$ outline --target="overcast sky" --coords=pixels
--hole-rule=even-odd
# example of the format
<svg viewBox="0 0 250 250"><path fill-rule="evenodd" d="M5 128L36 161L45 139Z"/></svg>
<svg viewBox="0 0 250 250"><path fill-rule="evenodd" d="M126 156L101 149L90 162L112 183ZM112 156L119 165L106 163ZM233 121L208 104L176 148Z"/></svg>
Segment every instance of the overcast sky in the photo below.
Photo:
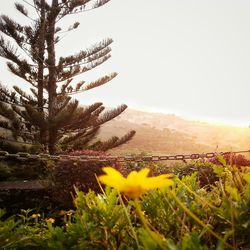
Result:
<svg viewBox="0 0 250 250"><path fill-rule="evenodd" d="M115 71L120 74L112 82L82 94L75 96L83 104L90 104L96 101L101 101L107 106L115 106L124 103L131 108L149 111L168 113L201 120L241 125L250 125L250 0L121 0L112 0L108 4L98 9L69 17L63 22L70 24L74 21L80 21L80 28L65 36L57 50L58 55L68 55L88 47L104 38L109 37L114 39L112 56L110 60L86 75L82 75L80 79L90 81ZM23 84L21 80L7 72L4 60L0 59L1 74L0 81L6 84ZM0 13L15 16L17 21L22 19L12 5L15 1L1 1Z"/></svg>

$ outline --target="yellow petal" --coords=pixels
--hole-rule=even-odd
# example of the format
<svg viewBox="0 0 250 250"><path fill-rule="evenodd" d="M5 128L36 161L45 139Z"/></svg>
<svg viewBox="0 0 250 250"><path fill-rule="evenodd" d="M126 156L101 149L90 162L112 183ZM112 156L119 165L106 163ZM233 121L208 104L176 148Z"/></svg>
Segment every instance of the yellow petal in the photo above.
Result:
<svg viewBox="0 0 250 250"><path fill-rule="evenodd" d="M161 188L166 187L172 185L173 185L173 181L170 179L167 178L171 175L164 175L166 174L155 177L151 177L146 180L148 181L144 183L144 188L147 189Z"/></svg>
<svg viewBox="0 0 250 250"><path fill-rule="evenodd" d="M101 183L109 186L112 187L116 188L116 189L120 190L121 185L121 181L118 181L112 177L107 175L101 175L103 176L99 176L98 178Z"/></svg>
<svg viewBox="0 0 250 250"><path fill-rule="evenodd" d="M102 183L115 188L122 192L126 195L132 198L136 198L140 197L143 193L151 189L167 187L173 184L173 182L169 177L173 175L169 174L165 174L155 177L148 177L149 171L151 171L147 168L142 169L138 172L134 171L130 172L126 179L124 178L120 172L111 167L106 167L102 170L107 174L98 177L101 183Z"/></svg>
<svg viewBox="0 0 250 250"><path fill-rule="evenodd" d="M124 178L120 172L115 169L111 167L103 167L102 169L106 174L114 177L115 178Z"/></svg>
<svg viewBox="0 0 250 250"><path fill-rule="evenodd" d="M143 168L145 169L141 169L138 173L138 176L143 178L147 177L150 171L151 170L147 168Z"/></svg>
<svg viewBox="0 0 250 250"><path fill-rule="evenodd" d="M136 171L132 171L128 174L127 179L131 179L136 178L136 177L138 173Z"/></svg>
<svg viewBox="0 0 250 250"><path fill-rule="evenodd" d="M132 171L132 173L131 171L127 177L126 181L126 185L131 186L135 186L139 185L141 180L140 175L138 175L138 172L134 171Z"/></svg>
<svg viewBox="0 0 250 250"><path fill-rule="evenodd" d="M124 184L125 180L125 178L116 170L110 167L105 167L104 166L103 171L107 173L107 175L102 175L98 177L99 181L102 183L115 188L119 190L121 189Z"/></svg>
<svg viewBox="0 0 250 250"><path fill-rule="evenodd" d="M134 171L130 172L127 178L130 179L135 179L146 178L148 175L150 171L150 169L146 168L142 169L138 172L136 171Z"/></svg>

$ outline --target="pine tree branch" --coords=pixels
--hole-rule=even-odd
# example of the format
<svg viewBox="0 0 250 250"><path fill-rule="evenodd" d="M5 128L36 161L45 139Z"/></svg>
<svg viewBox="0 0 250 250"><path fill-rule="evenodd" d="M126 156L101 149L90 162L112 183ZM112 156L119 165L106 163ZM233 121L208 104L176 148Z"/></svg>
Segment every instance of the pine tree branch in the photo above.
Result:
<svg viewBox="0 0 250 250"><path fill-rule="evenodd" d="M22 105L22 104L18 102L19 103L12 102L5 100L0 100L1 104L2 103L13 105L20 107L24 107L24 105Z"/></svg>
<svg viewBox="0 0 250 250"><path fill-rule="evenodd" d="M19 35L18 33L23 30L23 28L20 24L16 23L13 19L10 18L6 15L1 15L0 18L0 31L2 32L9 37L10 37L15 40L17 44L22 44L24 41L24 37Z"/></svg>
<svg viewBox="0 0 250 250"><path fill-rule="evenodd" d="M77 135L73 138L72 139L69 143L63 143L65 149L82 150L83 148L87 148L88 143L94 139L97 135L99 131L100 127L95 127L88 130L83 136L82 134L79 138Z"/></svg>
<svg viewBox="0 0 250 250"><path fill-rule="evenodd" d="M12 91L10 91L0 83L0 101L8 103L18 103L17 96L16 97L16 92Z"/></svg>
<svg viewBox="0 0 250 250"><path fill-rule="evenodd" d="M38 10L38 8L34 5L33 5L27 1L25 0L21 0L24 2L28 5L35 9L37 12Z"/></svg>
<svg viewBox="0 0 250 250"><path fill-rule="evenodd" d="M36 89L30 88L30 90L35 97L36 99L38 97L38 93Z"/></svg>
<svg viewBox="0 0 250 250"><path fill-rule="evenodd" d="M72 118L73 118L76 111L78 105L78 101L76 100L74 100L74 101L70 103L63 109L54 116L50 121L50 122L49 126L53 128L61 128L71 123Z"/></svg>
<svg viewBox="0 0 250 250"><path fill-rule="evenodd" d="M96 137L97 132L99 131L100 127L95 127L88 130L87 129L83 129L71 136L66 137L61 143L62 144L71 144L77 141L83 142L84 140L84 143L87 143L87 140L91 138L92 140L95 135Z"/></svg>
<svg viewBox="0 0 250 250"><path fill-rule="evenodd" d="M13 63L9 62L7 62L7 66L12 73L28 82L29 83L34 87L38 87L36 85L35 79L30 75L26 76L26 75L20 68L15 66Z"/></svg>
<svg viewBox="0 0 250 250"><path fill-rule="evenodd" d="M11 38L15 41L17 46L31 59L32 59L29 53L29 49L26 48L25 44L28 45L33 46L31 45L33 44L28 42L32 40L32 34L26 34L28 30L30 31L29 27L25 26L22 26L14 21L14 20L5 15L1 15L3 16L0 16L0 31L1 31L7 36ZM4 45L3 40L2 42L1 40L1 45Z"/></svg>
<svg viewBox="0 0 250 250"><path fill-rule="evenodd" d="M17 10L25 16L27 17L28 15L28 11L23 5L19 3L15 3L15 6Z"/></svg>
<svg viewBox="0 0 250 250"><path fill-rule="evenodd" d="M8 119L9 120L14 120L18 118L16 116L12 109L9 108L9 106L2 102L0 102L0 115Z"/></svg>
<svg viewBox="0 0 250 250"><path fill-rule="evenodd" d="M93 55L89 55L85 57L80 60L76 57L74 62L74 58L73 58L71 63L67 63L59 65L58 66L57 70L61 71L62 70L68 68L74 67L76 64L81 66L84 65L89 64L97 60L98 60L103 57L108 56L111 51L111 49L110 47L106 47L101 50L97 52L96 51Z"/></svg>
<svg viewBox="0 0 250 250"><path fill-rule="evenodd" d="M21 109L13 105L12 106L12 110L21 117L25 120L27 119L27 111L26 113L25 109Z"/></svg>
<svg viewBox="0 0 250 250"><path fill-rule="evenodd" d="M17 64L23 64L23 68L27 70L31 70L30 69L29 65L26 60L20 60L18 55L16 54L18 53L17 48L14 48L11 44L10 42L5 42L5 41L1 35L0 40L0 56L13 62Z"/></svg>
<svg viewBox="0 0 250 250"><path fill-rule="evenodd" d="M76 113L71 122L71 123L63 127L63 129L70 131L75 130L81 128L81 129L86 128L91 128L89 120L94 119L96 122L97 117L95 117L91 114L94 112L102 106L102 103L96 103L84 108L79 108L76 112Z"/></svg>
<svg viewBox="0 0 250 250"><path fill-rule="evenodd" d="M100 107L96 109L96 110L92 112L92 115L98 117L105 109L105 107L104 106L100 106Z"/></svg>
<svg viewBox="0 0 250 250"><path fill-rule="evenodd" d="M45 129L48 127L48 123L44 116L44 114L40 112L36 109L34 109L31 105L27 105L25 106L26 110L27 117L26 117L31 123L40 128Z"/></svg>
<svg viewBox="0 0 250 250"><path fill-rule="evenodd" d="M65 57L60 57L59 60L57 67L58 67L58 70L62 70L65 67L69 67L73 65L81 63L82 61L87 59L88 60L93 61L93 58L92 60L90 59L96 55L100 55L98 57L96 56L97 59L107 54L111 51L109 47L108 47L113 41L112 39L108 38L106 39L105 39L101 42L97 44L96 44L87 50L83 50L78 53L77 54ZM105 50L104 51L104 52L101 51Z"/></svg>
<svg viewBox="0 0 250 250"><path fill-rule="evenodd" d="M126 143L129 141L135 136L136 132L136 131L133 130L129 132L122 137L120 138L119 139L116 143L113 144L115 145L111 145L108 149L111 149L117 147Z"/></svg>
<svg viewBox="0 0 250 250"><path fill-rule="evenodd" d="M97 125L99 126L113 119L121 114L127 107L128 106L124 104L122 105L121 105L115 109L113 109L104 113L102 116L97 119L96 124Z"/></svg>
<svg viewBox="0 0 250 250"><path fill-rule="evenodd" d="M98 87L107 83L117 76L117 73L112 73L109 75L107 75L98 79L95 81L90 83L86 86L82 88L81 89L82 85L86 82L83 81L79 82L76 86L75 90L72 89L74 88L71 88L67 91L65 91L65 88L69 85L63 85L63 87L60 93L57 94L59 95L63 95L65 94L70 96L71 95L82 93L88 90Z"/></svg>
<svg viewBox="0 0 250 250"><path fill-rule="evenodd" d="M94 144L90 146L90 148L98 151L104 151L104 152L106 151L114 145L119 139L118 137L114 136L109 139L103 142L102 141L98 141L94 143Z"/></svg>
<svg viewBox="0 0 250 250"><path fill-rule="evenodd" d="M22 98L27 99L25 100L34 104L37 104L37 101L30 95L29 95L20 88L17 86L13 86L14 89Z"/></svg>
<svg viewBox="0 0 250 250"><path fill-rule="evenodd" d="M81 1L77 0L74 2L78 2L79 4L74 6L70 8L66 5L65 5L66 7L64 11L61 15L58 21L65 16L68 15L81 13L93 10L102 6L110 1L111 0L99 0L95 1L95 2L92 6L87 9L86 10L86 5L87 3L92 1L93 0ZM79 7L79 9L75 9L78 7Z"/></svg>
<svg viewBox="0 0 250 250"><path fill-rule="evenodd" d="M81 93L94 88L98 87L107 83L117 76L117 73L112 73L111 75L102 77L95 81L90 83L85 87L77 91L73 91L69 93L66 94L71 95Z"/></svg>
<svg viewBox="0 0 250 250"><path fill-rule="evenodd" d="M58 95L65 94L66 93L66 89L72 81L74 79L72 78L71 78L67 80L65 84L63 84L61 88L61 92L59 93L58 94Z"/></svg>
<svg viewBox="0 0 250 250"><path fill-rule="evenodd" d="M56 99L55 110L56 108L57 112L61 112L69 103L71 99L71 97L60 95L62 96L57 96Z"/></svg>
<svg viewBox="0 0 250 250"><path fill-rule="evenodd" d="M7 62L7 65L11 72L18 76L22 78L26 81L33 85L36 85L33 83L35 76L36 78L36 74L31 68L31 67L27 61L28 60L23 59L19 59L20 55L17 55L17 49L13 47L10 43L11 42L5 42L5 41L1 35L0 40L0 56L6 59L11 61L12 62Z"/></svg>
<svg viewBox="0 0 250 250"><path fill-rule="evenodd" d="M42 7L41 1L39 0L33 0L34 6L31 7L37 8L36 9L39 14L39 11ZM45 11L48 12L50 11L51 7L46 1L45 3ZM24 1L26 0L22 0Z"/></svg>
<svg viewBox="0 0 250 250"><path fill-rule="evenodd" d="M75 135L68 136L61 141L61 142L59 143L63 145L68 144L77 139L77 138L86 134L86 129L81 130L80 132L73 134Z"/></svg>
<svg viewBox="0 0 250 250"><path fill-rule="evenodd" d="M80 65L73 66L71 70L66 70L62 71L60 78L57 78L57 82L65 81L69 79L73 78L79 75L89 71L100 65L106 61L112 56L108 55L105 56L94 62L90 63L90 65L84 67L80 67Z"/></svg>
<svg viewBox="0 0 250 250"><path fill-rule="evenodd" d="M95 150L102 151L106 151L119 146L125 143L126 143L131 140L134 136L136 132L134 131L130 131L122 137L120 138L114 136L107 140L103 142L102 141L98 141L89 147Z"/></svg>
<svg viewBox="0 0 250 250"><path fill-rule="evenodd" d="M1 102L0 103L0 115L5 118L6 118L9 125L8 124L8 128L12 131L12 135L16 138L20 135L21 129L21 123L14 111L7 105ZM5 127L6 129L6 126Z"/></svg>
<svg viewBox="0 0 250 250"><path fill-rule="evenodd" d="M7 130L11 130L13 128L9 125L11 124L7 121L0 120L0 128L7 129Z"/></svg>

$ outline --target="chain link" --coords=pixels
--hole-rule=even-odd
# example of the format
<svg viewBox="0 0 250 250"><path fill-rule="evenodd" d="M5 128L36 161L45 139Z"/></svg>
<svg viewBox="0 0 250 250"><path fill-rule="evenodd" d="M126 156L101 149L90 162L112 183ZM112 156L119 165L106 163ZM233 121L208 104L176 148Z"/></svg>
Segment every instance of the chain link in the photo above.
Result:
<svg viewBox="0 0 250 250"><path fill-rule="evenodd" d="M65 161L71 161L94 162L153 162L173 160L177 161L182 160L180 161L191 160L204 159L204 158L208 159L213 158L219 155L235 154L244 153L250 153L250 150L241 150L243 151L225 152L221 152L217 153L213 152L199 154L199 153L188 154L168 155L160 156L156 155L150 156L97 156L81 155L77 156L65 155L34 154L30 154L25 152L19 152L15 154L9 153L6 151L0 151L0 159L5 159L12 158L22 160L28 160L26 159L35 160L42 160Z"/></svg>

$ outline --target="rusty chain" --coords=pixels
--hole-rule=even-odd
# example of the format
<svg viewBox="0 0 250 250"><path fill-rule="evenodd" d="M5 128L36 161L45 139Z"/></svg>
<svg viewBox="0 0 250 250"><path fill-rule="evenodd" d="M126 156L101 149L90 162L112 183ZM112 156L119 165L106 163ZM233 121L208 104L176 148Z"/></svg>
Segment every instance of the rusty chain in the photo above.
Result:
<svg viewBox="0 0 250 250"><path fill-rule="evenodd" d="M243 151L223 152L219 152L199 153L187 154L169 155L157 156L159 155L147 156L98 156L80 155L76 156L68 155L61 155L39 154L31 154L24 152L20 152L13 154L6 151L0 151L0 159L13 159L24 160L28 159L33 160L42 160L65 161L70 161L93 162L156 162L161 161L176 160L174 161L180 160L184 161L189 160L208 159L213 158L219 155L235 154L244 153L250 153L250 150L241 150Z"/></svg>

